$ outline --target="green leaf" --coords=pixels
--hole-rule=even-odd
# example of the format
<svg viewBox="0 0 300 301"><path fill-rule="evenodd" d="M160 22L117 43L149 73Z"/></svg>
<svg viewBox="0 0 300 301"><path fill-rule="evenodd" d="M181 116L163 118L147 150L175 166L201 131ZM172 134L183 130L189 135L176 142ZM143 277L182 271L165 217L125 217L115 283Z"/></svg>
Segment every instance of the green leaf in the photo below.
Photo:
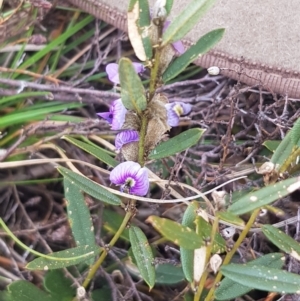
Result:
<svg viewBox="0 0 300 301"><path fill-rule="evenodd" d="M279 170L280 168L284 163L290 156L293 150L294 145L291 139L291 131L289 131L286 135L282 141L276 149L273 155L270 160L271 162L275 164L276 168L276 170Z"/></svg>
<svg viewBox="0 0 300 301"><path fill-rule="evenodd" d="M147 0L131 0L129 6L127 15L128 29L128 33L130 41L137 57L142 61L148 60L152 58L152 45L150 37L150 26L151 24L149 6Z"/></svg>
<svg viewBox="0 0 300 301"><path fill-rule="evenodd" d="M264 141L262 145L263 145L270 151L274 153L274 152L278 147L281 142L282 141L276 140L267 140L265 141Z"/></svg>
<svg viewBox="0 0 300 301"><path fill-rule="evenodd" d="M199 202L195 201L192 201L187 207L182 218L182 225L195 229L195 221L197 217L197 211L199 208Z"/></svg>
<svg viewBox="0 0 300 301"><path fill-rule="evenodd" d="M212 228L211 224L205 220L202 216L197 216L196 221L196 227L198 230L198 235L205 241L206 241L210 240L211 236ZM212 253L221 253L226 251L226 243L222 236L221 237L220 233L216 232L213 243L212 249Z"/></svg>
<svg viewBox="0 0 300 301"><path fill-rule="evenodd" d="M44 279L44 286L45 288L51 295L56 301L71 301L74 297L76 295L76 291L70 278L66 278L63 273L62 270L53 270L47 272Z"/></svg>
<svg viewBox="0 0 300 301"><path fill-rule="evenodd" d="M42 120L46 118L51 113L63 111L67 109L82 107L82 104L78 103L70 103L68 104L59 104L50 106L46 106L43 108L32 107L31 109L25 109L13 111L13 113L6 114L6 115L1 117L0 120L0 128L3 128L8 126L20 124L26 122L31 122L35 120Z"/></svg>
<svg viewBox="0 0 300 301"><path fill-rule="evenodd" d="M175 284L184 280L184 275L181 267L178 267L171 264L159 264L156 269L156 283L159 284Z"/></svg>
<svg viewBox="0 0 300 301"><path fill-rule="evenodd" d="M194 250L191 250L180 247L180 255L182 267L183 272L187 281L191 283L193 282L194 266ZM196 211L199 207L199 202L194 201L189 204L189 205L185 211L182 220L182 225L190 228L195 231L195 222L197 215Z"/></svg>
<svg viewBox="0 0 300 301"><path fill-rule="evenodd" d="M291 130L291 140L294 145L295 146L296 146L300 147L300 118L298 118L296 122L294 124L292 129Z"/></svg>
<svg viewBox="0 0 300 301"><path fill-rule="evenodd" d="M192 250L197 249L205 245L201 237L194 231L190 228L177 223L168 219L162 218L155 216L150 216L146 221L152 224L153 227L166 238L176 244L187 249L191 249Z"/></svg>
<svg viewBox="0 0 300 301"><path fill-rule="evenodd" d="M187 34L194 26L210 7L214 4L215 0L192 0L187 6L181 13L170 25L164 33L162 38L163 40L162 47L168 44L179 40Z"/></svg>
<svg viewBox="0 0 300 301"><path fill-rule="evenodd" d="M114 167L120 163L117 161L109 155L108 155L106 151L101 148L97 146L92 145L69 136L63 136L62 138L66 140L80 148L88 153L92 155L101 161L112 167Z"/></svg>
<svg viewBox="0 0 300 301"><path fill-rule="evenodd" d="M152 45L150 35L150 28L151 24L150 13L149 7L148 0L139 0L139 30L142 41L144 48L147 60L150 60L152 57Z"/></svg>
<svg viewBox="0 0 300 301"><path fill-rule="evenodd" d="M23 64L18 67L19 70L25 69L30 66L34 64L48 53L53 51L53 49L66 41L68 38L73 36L79 31L94 20L94 18L90 15L86 16L88 17L82 19L81 21L76 24L71 28L58 36L57 38L52 41L48 43L46 47L32 55L26 60L25 60ZM18 76L20 74L16 72L14 78Z"/></svg>
<svg viewBox="0 0 300 301"><path fill-rule="evenodd" d="M67 201L67 213L70 226L77 246L88 245L92 247L96 247L93 224L91 218L89 210L87 206L84 198L80 190L77 185L72 184L67 178L64 178L64 185L65 197ZM89 264L93 264L93 258L89 263Z"/></svg>
<svg viewBox="0 0 300 301"><path fill-rule="evenodd" d="M30 97L34 98L43 97L43 96L47 99L48 99L54 96L52 94L51 92L37 91L30 91L26 92L23 92L19 94L15 94L10 96L1 97L0 102L0 108L3 108L8 105L12 105L17 102L21 100L24 100Z"/></svg>
<svg viewBox="0 0 300 301"><path fill-rule="evenodd" d="M300 288L300 276L296 274L274 268L266 267L260 265L248 266L250 265L233 264L229 264L231 265L226 265L221 268L221 272L227 277L245 286L255 289L272 292L278 292L283 294L288 293L300 293L299 286Z"/></svg>
<svg viewBox="0 0 300 301"><path fill-rule="evenodd" d="M109 232L113 234L115 234L118 230L119 229L121 224L122 224L123 218L121 215L113 211L106 208L103 211L102 219L103 225L104 228ZM127 241L129 241L129 229L125 228L122 233L120 237Z"/></svg>
<svg viewBox="0 0 300 301"><path fill-rule="evenodd" d="M210 32L206 34L199 39L196 44L192 45L186 52L174 60L168 67L163 74L162 78L163 82L167 82L175 77L179 74L193 61L198 57L202 55L208 51L216 44L220 41L224 33L225 29L217 29Z"/></svg>
<svg viewBox="0 0 300 301"><path fill-rule="evenodd" d="M128 110L132 110L139 114L146 109L147 105L145 94L145 90L141 80L135 70L132 63L129 59L125 58L121 58L119 65L119 75L121 87L121 95L122 101L124 105Z"/></svg>
<svg viewBox="0 0 300 301"><path fill-rule="evenodd" d="M166 0L166 3L165 8L168 16L170 13L173 5L173 1L175 0Z"/></svg>
<svg viewBox="0 0 300 301"><path fill-rule="evenodd" d="M103 202L106 203L113 205L121 205L121 200L116 196L100 186L100 185L93 181L85 177L66 168L62 167L58 167L57 170L67 179L73 184L77 185L79 189L94 197L94 198Z"/></svg>
<svg viewBox="0 0 300 301"><path fill-rule="evenodd" d="M25 267L30 270L45 270L45 271L49 270L62 268L78 264L79 263L84 262L98 255L101 249L100 247L96 246L92 247L87 245L85 246L80 246L73 248L61 251L48 254L46 255L57 258L57 260L41 257L34 260L30 262Z"/></svg>
<svg viewBox="0 0 300 301"><path fill-rule="evenodd" d="M154 287L155 281L155 268L153 263L154 261L153 253L145 235L139 227L131 226L129 230L129 234L133 255L137 264L139 270L141 275L144 280L148 285L150 289Z"/></svg>
<svg viewBox="0 0 300 301"><path fill-rule="evenodd" d="M252 290L252 287L242 285L232 280L227 277L225 277L220 284L216 290L215 295L216 299L223 301L236 298L245 294ZM280 269L284 264L285 258L282 253L271 253L249 262L246 264L247 266L256 265L260 265L273 268Z"/></svg>
<svg viewBox="0 0 300 301"><path fill-rule="evenodd" d="M221 220L228 222L235 225L242 226L242 227L246 225L245 224L244 220L243 220L237 216L228 211L224 212L219 211L219 212L216 213L216 217L217 215L220 219Z"/></svg>
<svg viewBox="0 0 300 301"><path fill-rule="evenodd" d="M206 130L198 128L194 128L186 131L166 141L161 143L150 153L149 158L150 159L158 159L168 157L177 153L181 152L198 143L201 137L205 131Z"/></svg>
<svg viewBox="0 0 300 301"><path fill-rule="evenodd" d="M300 244L282 231L275 227L271 225L265 225L261 228L266 237L275 245L280 249L288 254L298 260L300 260Z"/></svg>
<svg viewBox="0 0 300 301"><path fill-rule="evenodd" d="M38 288L33 284L27 281L23 280L18 280L20 281L16 281L9 285L7 289L8 291L6 300L13 301L36 301L40 300L47 301L57 301L57 299L51 297L50 295L43 291Z"/></svg>
<svg viewBox="0 0 300 301"><path fill-rule="evenodd" d="M254 192L249 193L241 198L236 202L230 206L227 210L236 215L240 215L254 210L261 207L269 204L280 198L284 197L287 195L300 188L300 177L295 178L291 178L260 189Z"/></svg>

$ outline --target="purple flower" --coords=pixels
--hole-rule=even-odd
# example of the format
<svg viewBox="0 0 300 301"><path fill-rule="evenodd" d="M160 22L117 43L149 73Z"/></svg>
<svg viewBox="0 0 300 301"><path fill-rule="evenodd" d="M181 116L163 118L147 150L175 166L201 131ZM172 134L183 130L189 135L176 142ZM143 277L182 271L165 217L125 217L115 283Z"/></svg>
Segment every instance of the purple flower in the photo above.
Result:
<svg viewBox="0 0 300 301"><path fill-rule="evenodd" d="M171 103L165 104L165 106L167 110L167 118L168 118L167 122L169 126L174 127L178 125L179 123L179 117L183 115L187 115L191 110L191 106L192 105L181 102L175 102Z"/></svg>
<svg viewBox="0 0 300 301"><path fill-rule="evenodd" d="M148 173L146 168L141 168L140 164L132 161L128 161L118 165L111 171L110 176L110 181L116 185L121 185L121 191L127 191L131 194L142 196L147 194L149 188L149 184Z"/></svg>
<svg viewBox="0 0 300 301"><path fill-rule="evenodd" d="M116 99L111 105L109 109L109 112L99 113L97 113L97 115L105 119L110 125L111 123L111 129L113 130L117 130L121 129L125 121L125 117L127 110L124 106L121 99Z"/></svg>
<svg viewBox="0 0 300 301"><path fill-rule="evenodd" d="M175 50L180 54L183 54L185 52L185 48L182 42L179 40L180 41L173 42L172 45ZM163 32L167 29L171 22L168 20L166 20L163 27Z"/></svg>
<svg viewBox="0 0 300 301"><path fill-rule="evenodd" d="M106 72L110 81L116 84L118 84L120 83L119 79L118 64L114 63L111 63L106 66ZM137 74L141 73L145 71L145 68L143 64L133 62L133 64L134 68Z"/></svg>
<svg viewBox="0 0 300 301"><path fill-rule="evenodd" d="M133 130L124 130L116 135L115 142L115 146L118 150L122 148L122 146L126 144L131 142L135 142L139 141L139 134L137 131Z"/></svg>

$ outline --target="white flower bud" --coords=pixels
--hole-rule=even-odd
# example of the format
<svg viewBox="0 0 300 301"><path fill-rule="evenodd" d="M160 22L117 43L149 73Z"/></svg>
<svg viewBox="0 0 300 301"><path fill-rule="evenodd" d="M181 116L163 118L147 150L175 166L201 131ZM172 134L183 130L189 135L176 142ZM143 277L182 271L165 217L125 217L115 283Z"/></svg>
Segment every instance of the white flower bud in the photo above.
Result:
<svg viewBox="0 0 300 301"><path fill-rule="evenodd" d="M211 66L213 67L209 67L207 70L209 74L215 76L215 75L219 75L220 73L220 68L216 66Z"/></svg>
<svg viewBox="0 0 300 301"><path fill-rule="evenodd" d="M222 258L218 254L214 254L210 259L210 267L214 273L215 275L218 271L220 266L221 266L222 262Z"/></svg>
<svg viewBox="0 0 300 301"><path fill-rule="evenodd" d="M167 12L165 7L166 5L166 0L157 0L154 5L153 10L153 20L159 19L160 20L164 22L167 16Z"/></svg>
<svg viewBox="0 0 300 301"><path fill-rule="evenodd" d="M213 191L211 194L212 197L217 208L220 209L225 207L226 203L226 202L225 198L227 193L224 191Z"/></svg>

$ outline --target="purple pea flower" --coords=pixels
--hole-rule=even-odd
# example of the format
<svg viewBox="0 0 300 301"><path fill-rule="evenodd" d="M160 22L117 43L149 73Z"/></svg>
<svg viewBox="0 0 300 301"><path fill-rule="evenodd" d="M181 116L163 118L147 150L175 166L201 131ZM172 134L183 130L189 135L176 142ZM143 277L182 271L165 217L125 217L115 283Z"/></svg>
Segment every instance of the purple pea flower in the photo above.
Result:
<svg viewBox="0 0 300 301"><path fill-rule="evenodd" d="M121 99L116 99L111 105L109 109L109 112L99 113L97 113L97 115L103 118L110 124L111 124L111 129L113 130L117 130L121 129L125 121L125 117L127 110L124 106Z"/></svg>
<svg viewBox="0 0 300 301"><path fill-rule="evenodd" d="M149 182L147 169L140 166L140 164L132 161L127 161L118 165L111 171L110 176L110 181L116 185L121 185L121 191L127 191L131 194L142 196L146 195L148 191L149 187Z"/></svg>
<svg viewBox="0 0 300 301"><path fill-rule="evenodd" d="M180 54L183 54L185 52L185 48L182 42L179 40L180 41L173 42L172 45L175 50ZM171 22L168 20L166 20L163 27L163 32L165 32L168 27L169 26Z"/></svg>
<svg viewBox="0 0 300 301"><path fill-rule="evenodd" d="M114 63L111 63L106 66L106 72L110 81L116 84L118 84L120 83L119 76L118 68L119 68L118 64ZM139 74L145 71L145 68L143 64L139 63L133 62L133 65L136 72L137 73Z"/></svg>
<svg viewBox="0 0 300 301"><path fill-rule="evenodd" d="M139 134L137 131L133 130L124 130L116 135L115 142L115 146L118 150L122 148L122 146L128 143L135 142L139 141Z"/></svg>
<svg viewBox="0 0 300 301"><path fill-rule="evenodd" d="M165 104L165 106L167 110L167 122L169 126L174 127L178 125L179 123L179 118L180 116L189 114L191 110L191 106L192 105L181 102L175 102L171 103Z"/></svg>

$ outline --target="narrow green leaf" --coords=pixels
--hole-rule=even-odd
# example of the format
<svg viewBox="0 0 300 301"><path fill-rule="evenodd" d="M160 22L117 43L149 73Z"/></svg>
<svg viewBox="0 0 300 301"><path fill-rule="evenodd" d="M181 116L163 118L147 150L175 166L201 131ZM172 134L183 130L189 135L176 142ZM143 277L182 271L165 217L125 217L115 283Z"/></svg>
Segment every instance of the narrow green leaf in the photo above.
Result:
<svg viewBox="0 0 300 301"><path fill-rule="evenodd" d="M51 92L37 91L30 91L26 92L23 92L19 94L15 94L10 96L1 97L0 102L1 107L3 107L9 103L9 105L11 105L15 103L17 101L29 98L30 97L36 98L39 97L47 97L45 98L51 97L52 93Z"/></svg>
<svg viewBox="0 0 300 301"><path fill-rule="evenodd" d="M151 24L150 13L149 7L148 0L139 0L139 32L142 39L142 41L147 60L150 60L152 57L152 45L150 35L151 30L150 28Z"/></svg>
<svg viewBox="0 0 300 301"><path fill-rule="evenodd" d="M194 250L191 250L180 247L180 255L182 267L183 272L187 281L191 283L193 282L194 264ZM182 225L190 228L194 231L196 227L195 222L197 215L196 211L199 207L199 202L194 201L189 204L189 205L186 209L183 216L182 221Z"/></svg>
<svg viewBox="0 0 300 301"><path fill-rule="evenodd" d="M173 1L175 0L166 0L166 3L165 8L168 16L170 13L173 5Z"/></svg>
<svg viewBox="0 0 300 301"><path fill-rule="evenodd" d="M242 285L232 280L227 277L225 277L220 284L216 290L215 295L216 299L222 301L227 301L246 294L253 289L251 287ZM249 266L254 265L260 266L260 265L277 269L281 269L284 264L285 258L282 253L271 253L249 262L245 265Z"/></svg>
<svg viewBox="0 0 300 301"><path fill-rule="evenodd" d="M199 39L196 44L192 45L187 51L173 61L168 67L163 74L162 78L164 82L167 82L175 77L179 74L193 61L198 57L202 55L211 49L215 45L220 41L224 33L225 29L221 28L222 29L217 29L210 32L206 34Z"/></svg>
<svg viewBox="0 0 300 301"><path fill-rule="evenodd" d="M227 210L236 215L240 215L254 210L261 207L269 204L280 198L284 197L287 195L300 188L300 177L295 178L291 178L260 189L254 192L249 193L241 198L236 202L230 206Z"/></svg>
<svg viewBox="0 0 300 301"><path fill-rule="evenodd" d="M61 251L48 254L49 256L57 258L57 260L40 257L30 262L25 267L30 270L45 270L45 271L49 270L62 268L78 264L79 263L84 262L98 255L101 249L100 247L96 246L91 247L87 245L85 246L80 246L73 248Z"/></svg>
<svg viewBox="0 0 300 301"><path fill-rule="evenodd" d="M149 158L150 159L158 159L168 157L177 153L181 152L198 143L198 142L205 131L206 130L198 128L194 128L186 131L166 141L161 143L150 153Z"/></svg>
<svg viewBox="0 0 300 301"><path fill-rule="evenodd" d="M298 118L296 122L294 124L292 129L291 130L291 140L294 145L295 146L296 146L300 147L300 118Z"/></svg>
<svg viewBox="0 0 300 301"><path fill-rule="evenodd" d="M196 227L198 230L198 235L205 241L209 241L211 238L212 227L210 223L205 220L202 216L197 216L196 221ZM221 253L226 251L226 243L222 236L221 237L220 233L216 232L213 243L212 249L212 253Z"/></svg>
<svg viewBox="0 0 300 301"><path fill-rule="evenodd" d="M195 201L192 201L187 207L183 215L182 220L182 225L195 229L195 221L197 217L197 211L199 208L199 202Z"/></svg>
<svg viewBox="0 0 300 301"><path fill-rule="evenodd" d="M51 297L50 295L43 291L33 284L27 281L23 280L19 280L14 282L8 286L7 291L8 289L7 298L4 300L15 301L36 301L40 300L47 301L57 301L57 299Z"/></svg>
<svg viewBox="0 0 300 301"><path fill-rule="evenodd" d="M156 283L159 284L175 284L184 280L184 275L181 267L175 266L171 264L159 264L156 269Z"/></svg>
<svg viewBox="0 0 300 301"><path fill-rule="evenodd" d="M168 44L179 40L187 34L194 26L210 7L214 4L215 0L192 0L187 6L176 19L172 22L163 35L163 41L162 45L164 46Z"/></svg>
<svg viewBox="0 0 300 301"><path fill-rule="evenodd" d="M8 126L20 124L26 122L31 122L35 120L41 120L45 119L48 115L55 112L59 112L68 109L77 108L82 106L82 104L78 103L70 103L68 104L64 104L54 105L50 107L49 106L44 108L36 109L33 108L26 110L15 111L12 113L7 114L0 119L0 128L3 128Z"/></svg>
<svg viewBox="0 0 300 301"><path fill-rule="evenodd" d="M222 220L231 223L235 225L242 226L242 227L246 225L245 224L244 220L243 220L237 216L228 211L224 212L225 211L221 212L222 211L216 213L216 215Z"/></svg>
<svg viewBox="0 0 300 301"><path fill-rule="evenodd" d="M52 270L47 272L44 279L44 286L45 288L51 295L56 301L71 301L76 294L76 290L74 286L73 288L73 283L70 278L65 277L65 276L62 270Z"/></svg>
<svg viewBox="0 0 300 301"><path fill-rule="evenodd" d="M191 249L192 250L197 249L204 246L203 239L194 231L190 228L177 223L168 219L162 218L155 216L150 216L146 221L152 224L153 227L166 238L176 244L187 249Z"/></svg>
<svg viewBox="0 0 300 301"><path fill-rule="evenodd" d="M106 151L101 148L97 146L97 147L93 145L81 141L70 136L63 136L62 138L77 146L78 147L97 158L101 161L112 167L114 167L119 164L118 161L117 161L109 155L108 155Z"/></svg>
<svg viewBox="0 0 300 301"><path fill-rule="evenodd" d="M227 277L245 286L255 289L272 292L278 292L283 294L288 293L300 293L300 276L296 274L274 268L266 267L259 265L250 266L246 265L236 264L229 264L231 265L226 265L221 268L221 272Z"/></svg>
<svg viewBox="0 0 300 301"><path fill-rule="evenodd" d="M282 141L280 140L281 141L277 140L268 140L264 141L262 145L264 145L267 149L273 153L274 153L276 149L277 149L279 145Z"/></svg>
<svg viewBox="0 0 300 301"><path fill-rule="evenodd" d="M279 170L280 168L284 163L290 156L293 150L294 145L291 138L291 131L289 131L276 149L273 155L270 160L276 166L276 170Z"/></svg>
<svg viewBox="0 0 300 301"><path fill-rule="evenodd" d="M155 281L155 268L153 263L154 261L153 253L145 235L139 227L131 226L129 230L129 235L131 244L132 252L141 275L144 280L148 285L150 289L154 287Z"/></svg>
<svg viewBox="0 0 300 301"><path fill-rule="evenodd" d="M94 197L94 198L103 202L106 203L113 205L121 205L121 200L116 196L100 186L100 185L93 181L85 177L66 168L62 167L58 167L57 170L66 178L73 184L77 185L79 189Z"/></svg>
<svg viewBox="0 0 300 301"><path fill-rule="evenodd" d="M46 47L32 55L26 60L25 60L23 64L18 67L18 69L25 69L35 63L43 57L48 53L52 51L57 46L61 44L65 41L70 37L74 36L74 34L93 21L93 16L89 15L83 19L72 27L70 30L66 31L58 36L58 37L49 43ZM15 78L21 73L15 73L14 79Z"/></svg>
<svg viewBox="0 0 300 301"><path fill-rule="evenodd" d="M64 185L65 197L67 201L67 213L70 226L77 246L85 245L89 245L92 247L96 247L96 245L92 222L89 210L87 206L84 198L78 186L73 184L66 178L64 178ZM92 264L92 262L89 263Z"/></svg>
<svg viewBox="0 0 300 301"><path fill-rule="evenodd" d="M271 225L265 225L261 228L266 237L275 245L280 249L288 254L298 260L300 260L300 244L291 237L286 234L282 231L275 227Z"/></svg>
<svg viewBox="0 0 300 301"><path fill-rule="evenodd" d="M145 90L140 78L136 73L132 63L129 59L125 58L121 58L119 65L119 75L121 87L121 95L122 101L125 107L129 110L133 110L139 114L146 109L147 105L145 94Z"/></svg>

